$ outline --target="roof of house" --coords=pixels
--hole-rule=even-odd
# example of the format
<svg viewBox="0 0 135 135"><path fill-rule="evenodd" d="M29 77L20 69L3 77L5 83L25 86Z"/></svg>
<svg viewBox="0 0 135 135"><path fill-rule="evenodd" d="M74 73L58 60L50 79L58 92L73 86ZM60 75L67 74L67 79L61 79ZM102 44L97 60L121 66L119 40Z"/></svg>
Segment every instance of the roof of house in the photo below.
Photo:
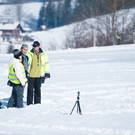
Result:
<svg viewBox="0 0 135 135"><path fill-rule="evenodd" d="M15 30L19 24L20 23L15 23L11 24L0 24L0 30Z"/></svg>

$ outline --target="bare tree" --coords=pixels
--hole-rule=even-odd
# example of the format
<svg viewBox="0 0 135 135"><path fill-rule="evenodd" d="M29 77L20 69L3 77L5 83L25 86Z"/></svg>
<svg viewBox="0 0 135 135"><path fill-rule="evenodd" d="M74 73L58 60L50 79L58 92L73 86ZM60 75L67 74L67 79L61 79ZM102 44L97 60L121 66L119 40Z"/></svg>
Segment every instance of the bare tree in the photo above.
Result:
<svg viewBox="0 0 135 135"><path fill-rule="evenodd" d="M135 33L133 33L133 42L135 45Z"/></svg>
<svg viewBox="0 0 135 135"><path fill-rule="evenodd" d="M133 41L133 30L135 33L135 19L131 21L131 15L129 18L129 11L127 8L125 11L125 1L128 1L126 0L106 0L106 7L102 7L109 13L107 15L97 16L96 19L96 23L94 20L93 22L91 21L95 18L87 20L80 23L76 23L76 24L73 29L72 32L69 37L68 37L66 46L68 47L75 48L79 48L81 47L86 48L84 47L99 46L116 45L121 44L132 43ZM120 9L121 7L121 10L117 10ZM104 0L101 1L104 2Z"/></svg>
<svg viewBox="0 0 135 135"><path fill-rule="evenodd" d="M132 18L132 23L133 31L135 34L135 13Z"/></svg>
<svg viewBox="0 0 135 135"><path fill-rule="evenodd" d="M92 24L91 24L87 21L82 21L84 22L74 24L74 26L72 30L67 39L66 46L66 47L71 48L84 48L93 46L95 38L94 35L94 28Z"/></svg>
<svg viewBox="0 0 135 135"><path fill-rule="evenodd" d="M132 17L131 23L130 26L131 26L130 30L132 34L133 40L134 45L135 43L135 13Z"/></svg>
<svg viewBox="0 0 135 135"><path fill-rule="evenodd" d="M8 54L13 53L14 47L12 44L12 43L11 41L8 47L7 52Z"/></svg>
<svg viewBox="0 0 135 135"><path fill-rule="evenodd" d="M18 22L21 22L23 15L22 7L23 8L22 0L18 0L16 6L16 14Z"/></svg>
<svg viewBox="0 0 135 135"><path fill-rule="evenodd" d="M122 44L128 42L127 39L127 32L129 35L129 27L130 23L128 17L129 10L122 10L118 11L118 8L123 6L124 8L124 1L126 0L118 0L112 1L108 0L107 7L107 9L109 13L110 14L102 16L97 17L97 21L98 41L98 45L111 45Z"/></svg>

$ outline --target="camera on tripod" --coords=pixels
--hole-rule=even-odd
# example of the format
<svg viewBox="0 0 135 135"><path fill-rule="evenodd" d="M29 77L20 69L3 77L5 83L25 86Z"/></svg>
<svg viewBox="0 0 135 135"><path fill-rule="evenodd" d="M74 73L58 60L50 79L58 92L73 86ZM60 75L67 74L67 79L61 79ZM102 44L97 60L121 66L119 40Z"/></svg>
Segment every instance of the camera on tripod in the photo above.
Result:
<svg viewBox="0 0 135 135"><path fill-rule="evenodd" d="M75 105L74 105L72 110L70 114L71 115L76 105L77 105L77 114L78 112L81 116L82 114L80 104L79 100L80 98L80 92L78 90L77 95L77 101L75 103Z"/></svg>

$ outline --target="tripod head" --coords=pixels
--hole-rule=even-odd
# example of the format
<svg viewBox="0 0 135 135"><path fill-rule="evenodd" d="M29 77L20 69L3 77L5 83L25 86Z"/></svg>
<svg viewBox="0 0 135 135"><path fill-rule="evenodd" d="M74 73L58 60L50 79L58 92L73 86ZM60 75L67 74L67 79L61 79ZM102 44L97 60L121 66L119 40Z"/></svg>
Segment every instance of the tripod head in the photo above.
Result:
<svg viewBox="0 0 135 135"><path fill-rule="evenodd" d="M77 100L81 99L80 98L80 92L78 90L77 95Z"/></svg>

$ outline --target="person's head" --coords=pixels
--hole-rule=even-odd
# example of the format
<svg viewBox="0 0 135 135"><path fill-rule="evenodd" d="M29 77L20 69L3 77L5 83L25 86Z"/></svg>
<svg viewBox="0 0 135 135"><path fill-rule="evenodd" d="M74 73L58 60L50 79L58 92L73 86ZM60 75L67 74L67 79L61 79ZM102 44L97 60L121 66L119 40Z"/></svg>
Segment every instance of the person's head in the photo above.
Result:
<svg viewBox="0 0 135 135"><path fill-rule="evenodd" d="M14 56L14 58L18 59L22 59L21 58L23 54L22 53L19 49L15 49L13 52Z"/></svg>
<svg viewBox="0 0 135 135"><path fill-rule="evenodd" d="M34 52L38 52L40 47L40 43L38 41L34 41L34 43L32 44Z"/></svg>
<svg viewBox="0 0 135 135"><path fill-rule="evenodd" d="M22 44L21 48L21 52L25 55L27 53L28 49L28 45L26 44Z"/></svg>

